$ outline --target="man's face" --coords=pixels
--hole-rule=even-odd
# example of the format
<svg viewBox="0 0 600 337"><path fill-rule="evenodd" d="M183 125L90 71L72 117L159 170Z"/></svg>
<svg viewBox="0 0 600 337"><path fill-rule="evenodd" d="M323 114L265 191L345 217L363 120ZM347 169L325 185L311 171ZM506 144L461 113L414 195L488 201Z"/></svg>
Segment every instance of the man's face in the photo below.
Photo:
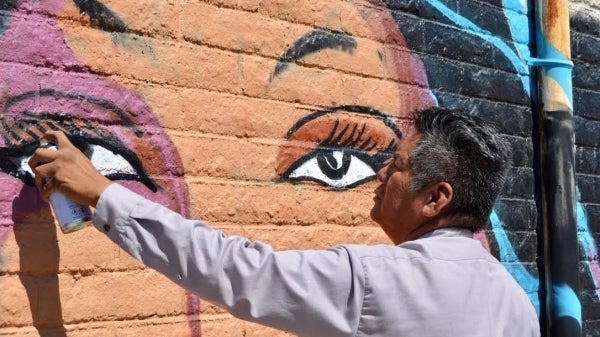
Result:
<svg viewBox="0 0 600 337"><path fill-rule="evenodd" d="M383 168L378 172L377 177L380 184L375 190L374 205L371 211L371 218L378 223L390 238L396 243L406 236L411 230L415 229L420 218L420 210L417 197L419 192L414 192L409 189L412 165L410 161L410 155L420 139L419 134L413 134L401 144L394 158Z"/></svg>

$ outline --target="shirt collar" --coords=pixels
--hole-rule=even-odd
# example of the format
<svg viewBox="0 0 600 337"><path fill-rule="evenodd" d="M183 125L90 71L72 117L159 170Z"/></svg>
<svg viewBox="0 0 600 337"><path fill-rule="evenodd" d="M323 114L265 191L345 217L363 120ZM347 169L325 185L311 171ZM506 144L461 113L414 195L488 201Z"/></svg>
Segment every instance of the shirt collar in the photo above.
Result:
<svg viewBox="0 0 600 337"><path fill-rule="evenodd" d="M441 228L427 233L416 239L418 240L424 238L435 237L464 237L473 238L473 231L467 228L461 227L444 227L446 228Z"/></svg>

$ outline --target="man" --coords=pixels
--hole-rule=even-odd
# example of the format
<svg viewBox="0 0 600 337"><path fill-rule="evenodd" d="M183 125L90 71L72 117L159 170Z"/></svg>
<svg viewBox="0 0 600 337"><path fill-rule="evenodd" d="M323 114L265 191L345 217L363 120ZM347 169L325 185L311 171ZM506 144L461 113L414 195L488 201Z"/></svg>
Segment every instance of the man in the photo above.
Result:
<svg viewBox="0 0 600 337"><path fill-rule="evenodd" d="M440 108L429 108L414 114L415 132L401 144L393 160L377 173L381 185L376 189L375 204L371 213L395 245L362 246L358 245L341 245L327 250L274 252L268 245L238 237L227 237L200 221L189 220L106 179L61 133L49 132L45 137L57 143L59 151L38 149L29 163L36 175L36 184L45 200L51 192L60 191L78 202L95 207L94 222L96 227L133 256L203 298L227 309L235 316L305 336L420 336L540 336L537 316L525 293L497 260L472 238L472 231L484 226L505 179L510 153L507 143L486 123L463 112Z"/></svg>

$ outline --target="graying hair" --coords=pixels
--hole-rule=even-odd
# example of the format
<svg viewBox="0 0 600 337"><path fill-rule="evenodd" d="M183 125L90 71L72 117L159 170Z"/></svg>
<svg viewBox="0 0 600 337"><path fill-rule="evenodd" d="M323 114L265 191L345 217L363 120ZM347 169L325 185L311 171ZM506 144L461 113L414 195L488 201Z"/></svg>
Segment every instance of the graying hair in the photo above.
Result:
<svg viewBox="0 0 600 337"><path fill-rule="evenodd" d="M498 195L505 181L510 163L511 153L510 145L497 131L494 127L478 117L472 116L463 111L437 107L433 107L413 113L415 129L422 137L412 152L410 158L412 165L409 188L413 191L419 191L435 182L447 182L453 187L453 199L444 214L454 216L468 220L462 225L478 230L486 223Z"/></svg>

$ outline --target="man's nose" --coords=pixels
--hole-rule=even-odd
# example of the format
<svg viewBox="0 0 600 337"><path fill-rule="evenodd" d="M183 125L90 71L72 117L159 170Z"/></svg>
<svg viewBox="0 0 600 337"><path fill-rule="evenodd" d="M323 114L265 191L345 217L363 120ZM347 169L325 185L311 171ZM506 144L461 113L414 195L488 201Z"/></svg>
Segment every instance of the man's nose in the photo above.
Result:
<svg viewBox="0 0 600 337"><path fill-rule="evenodd" d="M377 172L377 179L378 181L383 183L386 179L388 172L390 164L388 164L384 166Z"/></svg>

